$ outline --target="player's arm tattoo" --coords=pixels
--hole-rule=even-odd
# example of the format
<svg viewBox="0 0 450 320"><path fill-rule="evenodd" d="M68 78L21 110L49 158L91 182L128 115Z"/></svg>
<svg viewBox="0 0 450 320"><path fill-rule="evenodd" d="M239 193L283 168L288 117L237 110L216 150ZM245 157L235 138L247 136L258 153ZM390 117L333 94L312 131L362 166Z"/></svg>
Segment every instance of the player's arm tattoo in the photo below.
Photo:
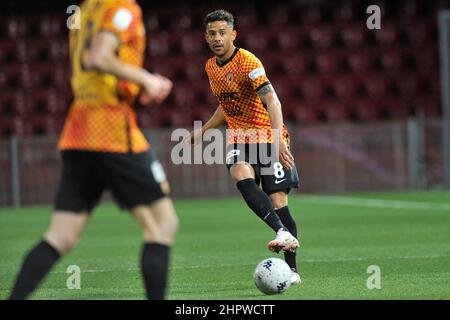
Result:
<svg viewBox="0 0 450 320"><path fill-rule="evenodd" d="M275 104L281 107L281 105L279 101L275 91L273 87L270 83L268 83L261 88L257 90L257 93L261 100L264 105L266 106L270 104Z"/></svg>

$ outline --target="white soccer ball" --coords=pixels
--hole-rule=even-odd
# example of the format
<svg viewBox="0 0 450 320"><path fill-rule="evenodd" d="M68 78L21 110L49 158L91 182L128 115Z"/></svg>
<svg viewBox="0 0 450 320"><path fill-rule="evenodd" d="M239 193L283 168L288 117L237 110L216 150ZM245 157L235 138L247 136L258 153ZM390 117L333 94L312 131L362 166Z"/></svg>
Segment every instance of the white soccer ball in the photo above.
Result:
<svg viewBox="0 0 450 320"><path fill-rule="evenodd" d="M285 291L290 287L291 283L291 270L286 262L278 258L267 258L259 263L256 268L254 272L254 281L257 288L263 293L268 295L279 294Z"/></svg>

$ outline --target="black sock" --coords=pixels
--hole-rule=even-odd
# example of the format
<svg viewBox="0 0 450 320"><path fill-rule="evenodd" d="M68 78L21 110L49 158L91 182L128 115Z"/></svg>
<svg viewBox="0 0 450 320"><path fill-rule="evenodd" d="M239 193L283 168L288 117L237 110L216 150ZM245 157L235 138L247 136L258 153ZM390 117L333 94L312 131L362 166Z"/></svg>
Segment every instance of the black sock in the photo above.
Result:
<svg viewBox="0 0 450 320"><path fill-rule="evenodd" d="M281 228L284 228L283 224L273 208L271 201L268 195L261 190L256 184L255 179L245 179L237 182L237 187L241 193L247 204L262 220L276 232Z"/></svg>
<svg viewBox="0 0 450 320"><path fill-rule="evenodd" d="M42 280L49 272L54 264L60 257L60 255L56 249L52 247L49 243L44 240L30 251L24 260L20 272L17 277L14 287L9 298L11 300L24 300L33 292Z"/></svg>
<svg viewBox="0 0 450 320"><path fill-rule="evenodd" d="M276 210L277 213L281 220L283 224L293 236L297 238L297 227L296 223L289 210L288 206L284 207ZM291 269L293 269L297 270L296 259L296 253L289 251L285 251L284 254L286 263L288 264Z"/></svg>
<svg viewBox="0 0 450 320"><path fill-rule="evenodd" d="M170 248L166 245L154 243L145 243L143 248L141 260L141 265L147 299L152 300L163 300L165 297L165 293L168 280L169 254Z"/></svg>

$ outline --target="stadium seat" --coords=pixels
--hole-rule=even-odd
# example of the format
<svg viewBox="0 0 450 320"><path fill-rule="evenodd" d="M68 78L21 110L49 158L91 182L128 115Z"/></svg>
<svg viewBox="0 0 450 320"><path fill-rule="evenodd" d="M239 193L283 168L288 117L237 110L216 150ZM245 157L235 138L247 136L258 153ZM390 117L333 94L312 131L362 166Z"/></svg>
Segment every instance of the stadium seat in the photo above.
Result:
<svg viewBox="0 0 450 320"><path fill-rule="evenodd" d="M277 46L280 50L285 50L285 51L298 49L307 37L307 32L305 28L299 27L288 27L281 32L277 32L275 38L275 42Z"/></svg>
<svg viewBox="0 0 450 320"><path fill-rule="evenodd" d="M309 5L304 5L300 4L297 6L297 10L299 10L301 20L303 24L308 25L317 25L322 24L320 23L324 21L324 11L323 6L313 4Z"/></svg>
<svg viewBox="0 0 450 320"><path fill-rule="evenodd" d="M352 76L342 76L340 77L336 77L333 81L331 85L334 94L339 100L344 101L354 97L356 94L357 90L358 82L356 78Z"/></svg>
<svg viewBox="0 0 450 320"><path fill-rule="evenodd" d="M348 109L347 109L346 105L338 102L330 101L325 101L324 104L323 112L328 122L337 122L345 120L349 117Z"/></svg>
<svg viewBox="0 0 450 320"><path fill-rule="evenodd" d="M197 103L196 98L196 87L191 85L185 84L183 85L176 85L173 90L174 98L175 105L178 105L177 109L183 107L195 105Z"/></svg>
<svg viewBox="0 0 450 320"><path fill-rule="evenodd" d="M387 22L384 22L381 29L378 30L374 30L373 33L377 42L380 46L386 46L395 44L398 40L399 35L397 26L391 21Z"/></svg>
<svg viewBox="0 0 450 320"><path fill-rule="evenodd" d="M16 47L14 42L10 39L6 38L4 39L0 38L0 64L5 65L15 62L17 59Z"/></svg>
<svg viewBox="0 0 450 320"><path fill-rule="evenodd" d="M343 45L349 48L359 48L364 45L365 41L367 41L367 29L361 27L361 24L357 23L352 24L348 25L341 28L339 33L341 41L342 41Z"/></svg>
<svg viewBox="0 0 450 320"><path fill-rule="evenodd" d="M408 102L403 99L385 99L383 102L385 111L388 115L390 119L404 119L411 115L413 110L413 106Z"/></svg>
<svg viewBox="0 0 450 320"><path fill-rule="evenodd" d="M312 102L313 101L317 101L323 98L325 94L325 90L327 85L327 80L324 78L318 77L314 77L301 82L300 86L303 97L308 101Z"/></svg>
<svg viewBox="0 0 450 320"><path fill-rule="evenodd" d="M363 79L363 87L368 96L375 99L383 99L387 93L388 90L386 80L387 79L380 75L376 75L368 77L367 77Z"/></svg>
<svg viewBox="0 0 450 320"><path fill-rule="evenodd" d="M333 75L339 72L341 68L343 60L341 55L337 52L323 52L325 53L321 53L317 54L314 60L317 67L317 69L320 74L327 75Z"/></svg>
<svg viewBox="0 0 450 320"><path fill-rule="evenodd" d="M203 51L205 42L204 39L203 34L199 32L184 32L182 37L179 39L180 43L180 45L181 53L185 55L194 55L199 53Z"/></svg>
<svg viewBox="0 0 450 320"><path fill-rule="evenodd" d="M267 36L263 36L263 37L258 33L254 33L254 31L250 32L244 34L240 33L239 38L241 42L242 40L243 45L242 48L247 48L256 54L260 52L262 52L268 48L269 44L269 40Z"/></svg>
<svg viewBox="0 0 450 320"><path fill-rule="evenodd" d="M15 16L11 16L7 18L5 23L6 25L6 36L13 39L21 38L26 36L28 31L28 25L26 21L23 17Z"/></svg>
<svg viewBox="0 0 450 320"><path fill-rule="evenodd" d="M374 67L375 62L375 58L373 52L368 50L359 50L348 54L347 59L348 64L350 68L354 74L364 74L372 71Z"/></svg>
<svg viewBox="0 0 450 320"><path fill-rule="evenodd" d="M398 91L401 97L408 99L412 98L421 92L421 85L419 77L413 72L407 73L401 73L396 76L393 80L395 83Z"/></svg>
<svg viewBox="0 0 450 320"><path fill-rule="evenodd" d="M381 67L383 68L385 72L389 74L398 72L404 68L404 64L406 60L406 57L402 50L398 49L393 49L389 50L380 50L379 53Z"/></svg>
<svg viewBox="0 0 450 320"><path fill-rule="evenodd" d="M163 56L167 55L172 52L171 51L171 46L169 34L167 31L162 31L157 32L153 33L155 34L150 33L148 37L149 44L148 47L148 54L151 56Z"/></svg>
<svg viewBox="0 0 450 320"><path fill-rule="evenodd" d="M379 119L380 113L380 107L378 99L357 99L352 101L351 110L356 116L357 120L362 121L373 121Z"/></svg>
<svg viewBox="0 0 450 320"><path fill-rule="evenodd" d="M332 13L333 19L335 23L339 25L343 25L347 24L355 19L356 14L355 13L355 6L349 1L343 1L345 2L338 3L333 6Z"/></svg>
<svg viewBox="0 0 450 320"><path fill-rule="evenodd" d="M314 48L319 49L327 49L331 47L333 45L334 41L334 36L335 38L334 31L335 29L330 25L318 25L320 26L313 27L310 29L309 34L309 38Z"/></svg>
<svg viewBox="0 0 450 320"><path fill-rule="evenodd" d="M428 25L425 21L417 20L413 20L409 23L403 24L402 30L404 33L406 39L411 46L416 47L420 47L425 45L429 38L432 32Z"/></svg>
<svg viewBox="0 0 450 320"><path fill-rule="evenodd" d="M305 103L298 103L298 105L293 113L295 121L299 122L300 123L311 123L315 122L319 120L319 108L314 105L315 104Z"/></svg>
<svg viewBox="0 0 450 320"><path fill-rule="evenodd" d="M309 69L311 65L312 64L307 55L303 54L300 54L293 56L289 59L283 59L281 65L284 74L294 76L298 76L305 75Z"/></svg>
<svg viewBox="0 0 450 320"><path fill-rule="evenodd" d="M36 26L37 26L38 30L38 37L54 37L63 34L63 30L65 33L65 27L66 27L64 19L61 19L57 16L53 16L47 15L49 16L38 16L38 22Z"/></svg>

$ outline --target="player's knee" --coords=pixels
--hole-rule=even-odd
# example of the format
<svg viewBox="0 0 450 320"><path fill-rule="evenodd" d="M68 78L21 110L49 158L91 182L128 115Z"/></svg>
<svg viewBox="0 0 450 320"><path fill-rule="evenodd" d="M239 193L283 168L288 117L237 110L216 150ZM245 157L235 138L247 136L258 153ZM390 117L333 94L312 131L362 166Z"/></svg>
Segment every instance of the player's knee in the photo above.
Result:
<svg viewBox="0 0 450 320"><path fill-rule="evenodd" d="M284 207L288 205L288 201L286 193L282 192L278 193L275 193L270 195L271 200L273 208L275 209L279 209Z"/></svg>
<svg viewBox="0 0 450 320"><path fill-rule="evenodd" d="M71 250L73 248L78 244L80 240L80 236L75 234L68 233L64 233L52 232L50 230L50 232L46 234L45 238L56 250L62 254L64 254Z"/></svg>
<svg viewBox="0 0 450 320"><path fill-rule="evenodd" d="M247 179L254 178L254 175L250 166L250 169L249 166L245 164L235 164L235 165L231 167L230 172L232 178L236 183L242 180Z"/></svg>

